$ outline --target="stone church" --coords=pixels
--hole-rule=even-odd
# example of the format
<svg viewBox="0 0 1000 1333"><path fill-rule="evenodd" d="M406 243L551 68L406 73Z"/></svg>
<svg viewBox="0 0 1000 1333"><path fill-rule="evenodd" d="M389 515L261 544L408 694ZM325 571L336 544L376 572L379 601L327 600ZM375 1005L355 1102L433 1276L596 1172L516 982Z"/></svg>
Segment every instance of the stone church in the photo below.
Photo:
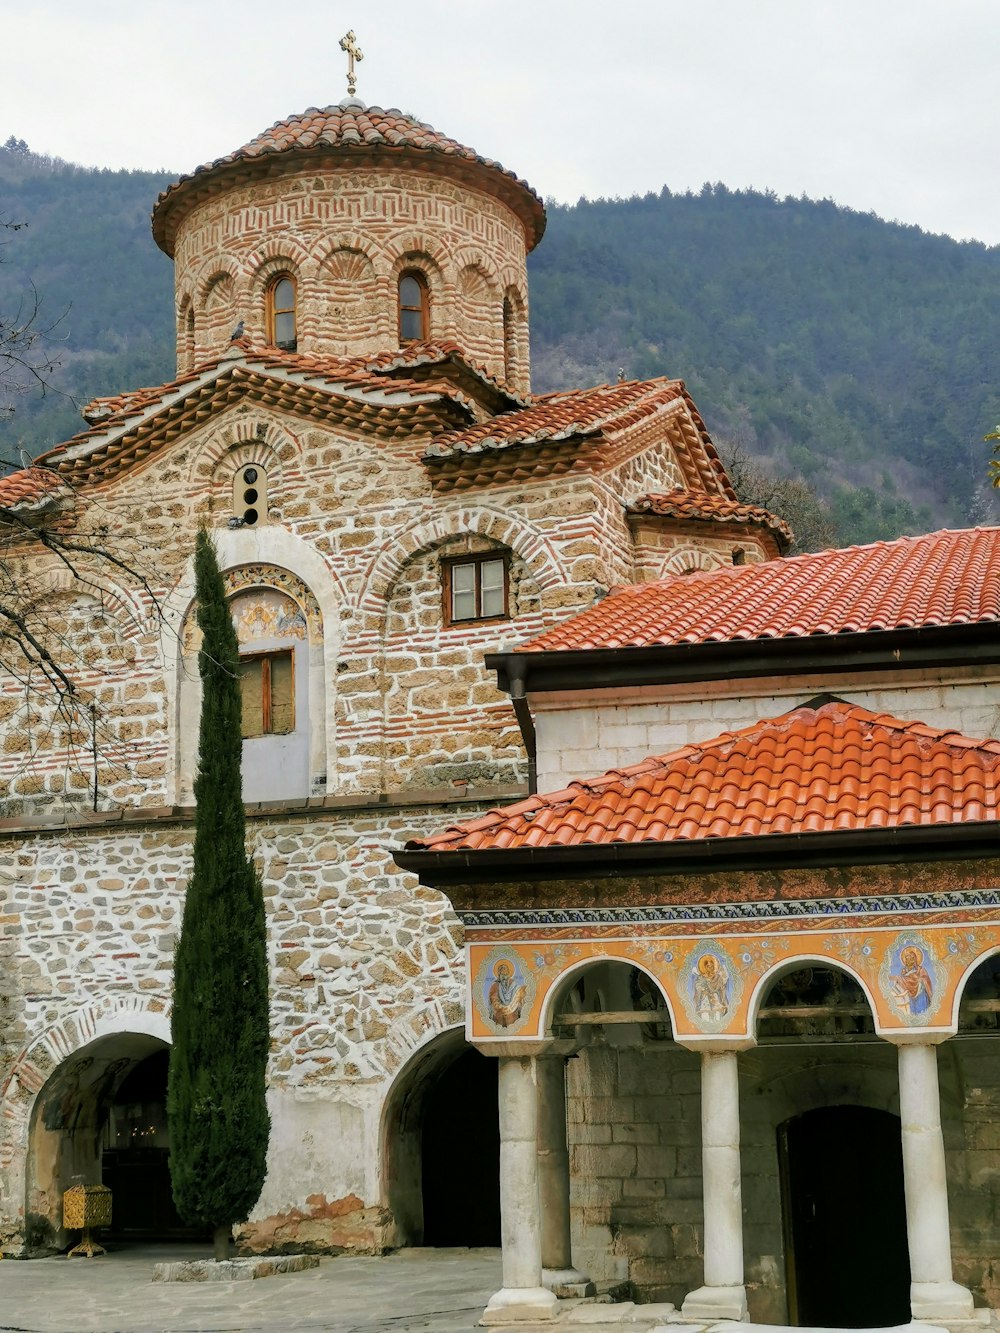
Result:
<svg viewBox="0 0 1000 1333"><path fill-rule="evenodd" d="M526 258L546 227L542 200L513 173L407 115L350 100L291 117L166 189L153 208L153 237L176 266L177 378L88 403L85 429L0 485L20 531L12 556L34 640L0 680L3 859L0 863L0 1250L24 1258L63 1248L61 1192L79 1181L111 1185L119 1238L184 1236L170 1198L164 1106L173 951L190 862L199 692L191 552L200 522L213 531L242 651L243 771L249 842L264 883L272 971L269 1169L262 1196L237 1241L252 1252L503 1244L504 1279L488 1313L494 1323L547 1320L598 1290L687 1318L871 1327L920 1317L970 1327L1000 1302L1000 1098L996 820L1000 747L1000 530L978 529L791 558L785 522L737 499L684 383L668 378L536 396L530 392ZM79 547L111 545L119 564L75 552L70 565L31 540L31 528L55 523Z"/></svg>

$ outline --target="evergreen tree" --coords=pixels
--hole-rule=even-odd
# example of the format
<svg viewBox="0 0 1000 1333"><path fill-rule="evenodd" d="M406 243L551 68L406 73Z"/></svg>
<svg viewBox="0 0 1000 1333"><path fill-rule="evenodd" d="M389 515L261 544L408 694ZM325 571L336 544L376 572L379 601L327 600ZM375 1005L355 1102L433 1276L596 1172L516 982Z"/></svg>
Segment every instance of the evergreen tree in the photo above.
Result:
<svg viewBox="0 0 1000 1333"><path fill-rule="evenodd" d="M197 622L203 637L198 660L203 692L200 724L193 862L175 960L174 997L167 1108L171 1142L170 1166L174 1199L184 1221L213 1229L216 1260L227 1255L232 1224L246 1219L263 1186L269 1130L264 1079L269 1045L266 928L261 882L246 849L241 783L241 711L238 646L212 541L205 529L198 532L195 556Z"/></svg>

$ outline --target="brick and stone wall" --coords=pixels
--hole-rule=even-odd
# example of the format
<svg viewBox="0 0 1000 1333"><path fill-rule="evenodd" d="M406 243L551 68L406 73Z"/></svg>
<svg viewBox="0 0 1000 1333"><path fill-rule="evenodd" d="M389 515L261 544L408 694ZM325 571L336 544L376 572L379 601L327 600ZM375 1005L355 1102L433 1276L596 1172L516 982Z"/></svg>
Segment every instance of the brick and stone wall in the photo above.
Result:
<svg viewBox="0 0 1000 1333"><path fill-rule="evenodd" d="M444 173L354 164L292 165L267 180L236 186L195 206L180 228L175 251L178 365L180 371L226 350L232 329L241 318L253 343L267 343L266 288L277 273L289 273L297 284L297 350L308 355L370 355L399 347L397 286L400 273L412 267L425 274L430 292L430 337L457 342L469 358L521 393L528 390L526 244L523 224L504 204L475 188L449 180ZM505 355L504 298L511 327Z"/></svg>

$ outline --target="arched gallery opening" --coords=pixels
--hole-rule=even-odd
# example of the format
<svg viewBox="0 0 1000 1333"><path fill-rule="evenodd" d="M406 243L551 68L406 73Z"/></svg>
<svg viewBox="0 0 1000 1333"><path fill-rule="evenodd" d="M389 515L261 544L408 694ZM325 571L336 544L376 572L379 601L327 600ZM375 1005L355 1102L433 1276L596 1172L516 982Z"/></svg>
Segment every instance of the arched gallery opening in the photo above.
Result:
<svg viewBox="0 0 1000 1333"><path fill-rule="evenodd" d="M500 1245L499 1169L499 1122L497 1092L497 1061L484 1056L466 1043L460 1030L440 1035L415 1055L401 1073L389 1097L383 1117L384 1199L395 1220L394 1246L495 1247Z"/></svg>
<svg viewBox="0 0 1000 1333"><path fill-rule="evenodd" d="M169 1178L169 1141L166 1118L168 1047L163 1041L145 1034L122 1033L98 1039L72 1054L52 1073L36 1099L31 1121L27 1210L29 1247L34 1254L61 1250L77 1238L62 1228L62 1199L65 1189L78 1184L106 1184L112 1191L112 1225L101 1235L110 1239L145 1241L187 1238L200 1234L184 1226L174 1209Z"/></svg>

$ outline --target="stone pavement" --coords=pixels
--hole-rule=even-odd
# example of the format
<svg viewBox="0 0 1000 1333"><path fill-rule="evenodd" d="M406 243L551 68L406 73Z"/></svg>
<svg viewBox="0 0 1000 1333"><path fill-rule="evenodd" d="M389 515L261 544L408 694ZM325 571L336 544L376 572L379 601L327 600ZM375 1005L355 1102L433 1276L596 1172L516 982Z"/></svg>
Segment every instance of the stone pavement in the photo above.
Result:
<svg viewBox="0 0 1000 1333"><path fill-rule="evenodd" d="M110 1248L107 1255L92 1259L59 1257L37 1260L0 1262L0 1329L28 1333L236 1333L281 1333L291 1329L335 1330L344 1333L471 1333L492 1293L500 1286L500 1252L494 1249L404 1250L384 1257L346 1256L321 1260L318 1269L250 1281L204 1284L152 1283L153 1263L207 1256L206 1247L165 1245Z"/></svg>

